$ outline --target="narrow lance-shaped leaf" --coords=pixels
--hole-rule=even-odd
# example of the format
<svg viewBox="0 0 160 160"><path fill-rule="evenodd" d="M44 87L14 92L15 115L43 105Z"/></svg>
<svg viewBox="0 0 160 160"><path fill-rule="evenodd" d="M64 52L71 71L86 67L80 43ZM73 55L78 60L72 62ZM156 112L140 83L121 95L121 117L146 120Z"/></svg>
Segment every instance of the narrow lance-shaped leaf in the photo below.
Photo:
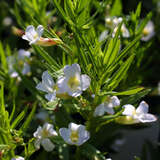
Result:
<svg viewBox="0 0 160 160"><path fill-rule="evenodd" d="M124 77L126 74L126 73L128 70L135 56L136 55L131 55L124 64L122 64L120 68L119 67L119 71L118 69L111 78L109 82L112 82L108 84L108 88L112 89L111 90L115 89Z"/></svg>
<svg viewBox="0 0 160 160"><path fill-rule="evenodd" d="M30 113L25 121L20 129L21 130L24 132L25 131L26 131L29 126L31 122L33 117L36 110L37 104L37 103L36 101L33 105L33 107Z"/></svg>

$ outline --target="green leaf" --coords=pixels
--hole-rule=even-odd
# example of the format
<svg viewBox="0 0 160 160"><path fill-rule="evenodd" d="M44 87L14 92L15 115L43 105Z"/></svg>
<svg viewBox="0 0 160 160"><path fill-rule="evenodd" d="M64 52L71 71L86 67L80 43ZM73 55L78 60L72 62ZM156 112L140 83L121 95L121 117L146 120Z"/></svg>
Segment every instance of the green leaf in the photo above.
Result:
<svg viewBox="0 0 160 160"><path fill-rule="evenodd" d="M26 131L30 124L35 113L37 105L37 103L36 101L33 105L33 107L30 113L25 121L20 129L21 130L24 132Z"/></svg>
<svg viewBox="0 0 160 160"><path fill-rule="evenodd" d="M102 92L99 94L100 96L109 95L117 95L115 96L122 95L132 95L137 93L145 89L143 88L145 87L140 87L132 89L126 91L118 92Z"/></svg>
<svg viewBox="0 0 160 160"><path fill-rule="evenodd" d="M115 0L113 5L111 11L110 15L113 16L120 16L122 12L122 5L121 0Z"/></svg>
<svg viewBox="0 0 160 160"><path fill-rule="evenodd" d="M55 71L59 70L61 68L53 58L42 48L38 46L33 46L33 47L37 53L39 53L43 58L43 59L47 60L45 61L47 62L51 65L52 65L53 68L54 66Z"/></svg>
<svg viewBox="0 0 160 160"><path fill-rule="evenodd" d="M5 72L7 71L7 64L5 52L1 41L0 43L0 55L1 59L2 67Z"/></svg>
<svg viewBox="0 0 160 160"><path fill-rule="evenodd" d="M114 90L125 76L129 68L132 63L133 59L134 59L135 55L131 55L127 60L127 61L122 64L121 65L119 69L115 72L109 81L106 85L109 89L110 87L110 90Z"/></svg>
<svg viewBox="0 0 160 160"><path fill-rule="evenodd" d="M138 101L143 97L147 95L151 90L152 89L146 89L142 91L141 91L136 94L129 96L128 96L124 98L122 98L121 103L121 105L130 104L134 104Z"/></svg>
<svg viewBox="0 0 160 160"><path fill-rule="evenodd" d="M24 118L27 113L28 108L27 105L24 109L16 118L12 123L11 126L12 129L16 128L18 125Z"/></svg>

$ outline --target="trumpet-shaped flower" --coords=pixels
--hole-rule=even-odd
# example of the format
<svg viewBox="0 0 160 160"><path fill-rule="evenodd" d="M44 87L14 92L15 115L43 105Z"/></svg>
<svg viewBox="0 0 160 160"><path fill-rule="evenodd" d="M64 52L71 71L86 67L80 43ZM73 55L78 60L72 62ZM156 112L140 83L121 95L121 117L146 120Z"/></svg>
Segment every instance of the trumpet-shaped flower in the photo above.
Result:
<svg viewBox="0 0 160 160"><path fill-rule="evenodd" d="M50 46L61 43L63 42L59 39L57 38L46 38L42 37L42 36L44 29L42 25L40 25L35 29L36 28L32 25L29 25L26 29L25 33L22 37L22 39L29 41L29 43L30 45L35 44L43 46Z"/></svg>
<svg viewBox="0 0 160 160"><path fill-rule="evenodd" d="M49 101L53 101L56 97L56 93L58 89L56 84L54 82L52 78L49 74L48 71L44 71L46 72L43 72L42 77L42 82L39 83L36 87L37 89L47 93L45 96L45 98Z"/></svg>
<svg viewBox="0 0 160 160"><path fill-rule="evenodd" d="M27 61L26 62L27 58L29 58L31 54L29 51L25 51L24 49L20 49L18 52L18 55L15 55L7 57L8 69L8 71L11 77L18 77L18 74L14 68L15 65L17 65L17 67L22 71L20 72L24 75L26 75L30 73L30 67ZM18 59L18 63L17 61Z"/></svg>
<svg viewBox="0 0 160 160"><path fill-rule="evenodd" d="M124 108L124 110L122 114L129 117L133 119L134 123L142 122L143 123L156 121L158 119L153 115L148 113L149 106L148 105L146 102L142 101L139 105L137 109L133 106L129 104L123 106Z"/></svg>
<svg viewBox="0 0 160 160"><path fill-rule="evenodd" d="M90 85L91 80L89 76L85 74L82 74L81 76L81 70L79 64L73 64L70 66L68 65L64 67L64 76L60 77L57 83L61 93L67 93L71 96L76 97L82 94L82 92L86 90Z"/></svg>
<svg viewBox="0 0 160 160"><path fill-rule="evenodd" d="M55 147L55 146L51 141L49 138L55 136L57 136L57 132L53 129L53 125L49 124L50 123L46 123L42 126L44 127L39 126L34 134L33 134L36 139L35 144L34 144L37 149L41 148L40 147L41 144L45 150L49 152L53 150Z"/></svg>
<svg viewBox="0 0 160 160"><path fill-rule="evenodd" d="M150 20L144 28L142 32L143 36L141 39L143 41L147 41L153 37L155 33L154 30L154 25L152 21L151 22Z"/></svg>
<svg viewBox="0 0 160 160"><path fill-rule="evenodd" d="M113 108L120 105L120 101L117 96L111 96L113 97L108 97L106 101L98 106L96 108L94 114L94 116L101 116L105 114L106 112L110 114L114 114L115 113Z"/></svg>
<svg viewBox="0 0 160 160"><path fill-rule="evenodd" d="M42 36L44 29L42 25L39 25L36 29L35 31L35 27L33 25L29 25L26 29L25 33L22 37L23 39L29 41L29 43L30 45L35 43L39 40L40 40L41 35Z"/></svg>
<svg viewBox="0 0 160 160"><path fill-rule="evenodd" d="M88 131L86 130L84 125L78 125L74 123L70 123L68 127L70 128L60 128L59 132L62 137L66 143L73 145L75 145L79 146L86 142L90 137L90 135Z"/></svg>
<svg viewBox="0 0 160 160"><path fill-rule="evenodd" d="M19 156L16 157L11 159L12 160L25 160L23 157Z"/></svg>

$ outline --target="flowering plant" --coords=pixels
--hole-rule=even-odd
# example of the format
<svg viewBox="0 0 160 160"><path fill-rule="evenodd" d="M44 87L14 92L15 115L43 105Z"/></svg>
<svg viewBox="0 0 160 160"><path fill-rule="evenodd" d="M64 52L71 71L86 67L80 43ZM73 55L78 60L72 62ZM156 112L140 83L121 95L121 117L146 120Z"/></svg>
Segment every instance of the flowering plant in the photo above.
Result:
<svg viewBox="0 0 160 160"><path fill-rule="evenodd" d="M111 148L114 137L121 127L127 129L128 125L132 126L145 127L146 124L157 121L157 116L149 113L149 107L147 103L143 101L139 104L139 101L150 92L150 89L141 86L143 81L139 67L142 64L147 42L153 38L155 34L154 24L151 20L151 12L140 21L141 3L137 7L136 11L126 16L122 14L122 9L117 9L121 4L121 0L99 2L98 0L66 0L62 1L56 0L16 0L12 12L17 21L16 27L13 25L11 31L21 42L27 50L21 49L14 53L10 47L4 43L0 43L1 64L0 75L0 159L9 160L55 159L66 160L79 159L88 160L111 160L112 157ZM99 15L103 15L103 23L95 18L96 16L100 19ZM19 44L13 48L20 48ZM108 147L104 147L106 142Z"/></svg>

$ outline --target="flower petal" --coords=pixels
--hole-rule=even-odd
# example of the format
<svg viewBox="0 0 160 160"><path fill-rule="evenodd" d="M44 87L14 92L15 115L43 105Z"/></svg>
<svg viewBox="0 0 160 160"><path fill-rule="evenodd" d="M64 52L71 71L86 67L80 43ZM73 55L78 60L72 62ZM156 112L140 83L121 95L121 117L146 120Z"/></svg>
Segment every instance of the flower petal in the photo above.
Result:
<svg viewBox="0 0 160 160"><path fill-rule="evenodd" d="M26 63L24 63L23 70L22 69L22 74L25 75L31 72L29 71L31 70L30 67L30 65Z"/></svg>
<svg viewBox="0 0 160 160"><path fill-rule="evenodd" d="M57 132L53 129L53 125L48 123L46 123L43 125L43 129L48 131L50 135L48 136L57 136Z"/></svg>
<svg viewBox="0 0 160 160"><path fill-rule="evenodd" d="M33 136L39 139L43 138L42 137L41 132L42 134L42 128L43 127L39 126L36 131L36 132L33 133Z"/></svg>
<svg viewBox="0 0 160 160"><path fill-rule="evenodd" d="M81 70L79 64L72 64L71 66L67 65L64 67L63 72L64 70L64 75L68 77L68 76L71 77L72 77L76 74L80 74L81 72Z"/></svg>
<svg viewBox="0 0 160 160"><path fill-rule="evenodd" d="M71 140L70 139L70 130L66 128L61 128L60 127L59 132L61 136L64 140L66 143L71 144L72 144Z"/></svg>
<svg viewBox="0 0 160 160"><path fill-rule="evenodd" d="M48 92L47 88L46 90L46 85L45 87L41 82L37 84L39 85L36 86L36 89L46 92Z"/></svg>
<svg viewBox="0 0 160 160"><path fill-rule="evenodd" d="M145 123L149 122L153 122L157 120L156 116L155 116L151 114L147 114L149 113L145 114L141 114L138 118L140 122Z"/></svg>
<svg viewBox="0 0 160 160"><path fill-rule="evenodd" d="M50 139L46 138L42 140L41 143L41 144L43 147L47 152L51 152L55 147L55 146L51 141Z"/></svg>
<svg viewBox="0 0 160 160"><path fill-rule="evenodd" d="M41 141L40 139L36 139L36 142L35 140L34 145L37 150L40 149L40 145Z"/></svg>
<svg viewBox="0 0 160 160"><path fill-rule="evenodd" d="M23 49L20 49L18 52L18 59L21 60L22 60L26 57L28 57L29 58L31 54L30 52Z"/></svg>
<svg viewBox="0 0 160 160"><path fill-rule="evenodd" d="M135 111L135 107L129 104L125 105L122 107L125 108L122 114L125 115L129 116L133 116L133 114Z"/></svg>
<svg viewBox="0 0 160 160"><path fill-rule="evenodd" d="M77 131L80 126L81 125L78 125L74 123L70 123L69 125L69 129L75 131Z"/></svg>
<svg viewBox="0 0 160 160"><path fill-rule="evenodd" d="M79 134L79 139L77 143L78 147L79 146L86 142L90 137L90 133L87 131L86 130L84 125L80 125L78 130Z"/></svg>
<svg viewBox="0 0 160 160"><path fill-rule="evenodd" d="M117 96L112 96L111 98L111 102L113 106L113 107L118 106L120 105L120 101Z"/></svg>
<svg viewBox="0 0 160 160"><path fill-rule="evenodd" d="M44 29L42 25L39 25L36 30L40 38L42 36Z"/></svg>
<svg viewBox="0 0 160 160"><path fill-rule="evenodd" d="M42 81L46 86L53 87L54 84L55 86L55 84L52 78L48 72L49 71L44 71L42 75Z"/></svg>
<svg viewBox="0 0 160 160"><path fill-rule="evenodd" d="M24 158L20 156L15 156L17 157L10 159L13 160L24 160Z"/></svg>
<svg viewBox="0 0 160 160"><path fill-rule="evenodd" d="M56 91L55 91L52 93L46 94L45 97L49 102L50 100L50 102L55 100L56 96Z"/></svg>
<svg viewBox="0 0 160 160"><path fill-rule="evenodd" d="M108 113L113 115L115 113L113 108L106 106L104 106L104 111Z"/></svg>
<svg viewBox="0 0 160 160"><path fill-rule="evenodd" d="M81 76L81 81L82 89L83 91L87 89L90 85L91 80L89 76L84 74L82 75Z"/></svg>
<svg viewBox="0 0 160 160"><path fill-rule="evenodd" d="M100 116L104 115L105 112L104 103L103 103L98 106L96 108L94 112L94 116L97 117L95 116Z"/></svg>
<svg viewBox="0 0 160 160"><path fill-rule="evenodd" d="M139 105L137 109L136 108L136 113L138 114L142 114L145 113L143 114L148 113L149 106L148 105L145 101L142 101Z"/></svg>

